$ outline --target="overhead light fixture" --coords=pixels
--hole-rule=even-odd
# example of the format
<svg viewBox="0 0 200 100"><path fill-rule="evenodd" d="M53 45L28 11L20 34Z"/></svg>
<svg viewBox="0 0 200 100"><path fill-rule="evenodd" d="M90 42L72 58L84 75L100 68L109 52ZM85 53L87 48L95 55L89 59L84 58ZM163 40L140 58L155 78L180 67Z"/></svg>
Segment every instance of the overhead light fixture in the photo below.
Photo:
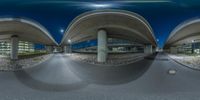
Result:
<svg viewBox="0 0 200 100"><path fill-rule="evenodd" d="M68 39L68 43L71 43L71 41L72 40Z"/></svg>

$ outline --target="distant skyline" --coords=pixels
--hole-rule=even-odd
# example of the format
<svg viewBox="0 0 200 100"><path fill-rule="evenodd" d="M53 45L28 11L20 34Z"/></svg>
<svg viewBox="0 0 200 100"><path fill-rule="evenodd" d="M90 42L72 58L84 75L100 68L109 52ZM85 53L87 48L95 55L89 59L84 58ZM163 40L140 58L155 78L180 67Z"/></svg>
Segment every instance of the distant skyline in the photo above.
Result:
<svg viewBox="0 0 200 100"><path fill-rule="evenodd" d="M54 0L45 0L41 1L37 0L0 0L0 17L23 17L35 20L44 26L48 30L59 44L62 38L62 37L70 22L76 17L82 13L93 10L100 9L119 9L131 11L139 14L145 18L150 24L158 41L158 46L162 47L165 41L172 30L178 25L186 20L194 18L200 17L200 2L196 0L139 0L118 0L114 1L114 0L109 1L103 0L99 1L91 0L86 1L76 0L71 1L61 0L60 1Z"/></svg>

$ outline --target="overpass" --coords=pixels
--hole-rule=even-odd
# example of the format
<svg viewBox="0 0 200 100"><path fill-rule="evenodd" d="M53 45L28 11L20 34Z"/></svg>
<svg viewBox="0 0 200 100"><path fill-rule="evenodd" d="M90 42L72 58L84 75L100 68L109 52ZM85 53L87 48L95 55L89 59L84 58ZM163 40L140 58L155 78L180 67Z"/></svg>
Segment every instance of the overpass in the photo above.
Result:
<svg viewBox="0 0 200 100"><path fill-rule="evenodd" d="M131 12L123 10L114 10L108 9L106 10L97 10L86 12L76 17L70 24L66 30L60 45L63 46L65 51L69 51L70 45L69 47L70 44L89 40L96 39L98 40L97 49L97 61L100 62L105 62L108 55L107 45L107 41L108 37L114 38L118 38L127 40L138 43L143 44L145 49L145 53L151 53L153 52L152 48L157 46L156 40L151 27L147 21L141 16L138 14Z"/></svg>
<svg viewBox="0 0 200 100"><path fill-rule="evenodd" d="M29 19L23 18L0 18L0 41L8 41L11 43L11 47L10 58L14 60L18 59L18 49L19 41L26 41L34 43L38 43L43 44L49 46L48 48L51 49L53 48L51 46L57 45L57 43L50 34L45 27L40 24L37 22Z"/></svg>
<svg viewBox="0 0 200 100"><path fill-rule="evenodd" d="M200 25L200 20L199 18L195 18L195 19L186 20L186 21L178 25L170 34L165 44L164 48L170 52L173 53L177 53L178 51L178 46L182 46L186 45L191 44L190 48L193 49L192 44L197 43L199 42L200 38L200 27L199 29ZM192 50L191 52L193 52Z"/></svg>

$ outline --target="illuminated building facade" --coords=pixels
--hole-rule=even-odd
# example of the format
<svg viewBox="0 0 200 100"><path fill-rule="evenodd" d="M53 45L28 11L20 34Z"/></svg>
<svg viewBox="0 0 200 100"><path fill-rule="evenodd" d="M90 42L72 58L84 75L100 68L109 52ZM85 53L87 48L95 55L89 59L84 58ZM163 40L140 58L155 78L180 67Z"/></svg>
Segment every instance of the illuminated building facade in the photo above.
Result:
<svg viewBox="0 0 200 100"><path fill-rule="evenodd" d="M27 53L34 52L35 51L35 47L33 43L29 42L21 41L19 41L18 50L19 53L24 54L22 53ZM3 41L5 42L0 42L0 55L10 55L11 46L10 42Z"/></svg>

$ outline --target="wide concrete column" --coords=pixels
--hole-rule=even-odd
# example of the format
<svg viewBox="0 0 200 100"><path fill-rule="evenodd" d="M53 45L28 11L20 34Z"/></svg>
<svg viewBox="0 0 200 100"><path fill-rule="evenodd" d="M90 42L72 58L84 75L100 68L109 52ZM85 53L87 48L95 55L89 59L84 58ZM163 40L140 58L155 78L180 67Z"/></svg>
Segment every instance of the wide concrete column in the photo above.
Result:
<svg viewBox="0 0 200 100"><path fill-rule="evenodd" d="M105 30L101 29L102 30L98 30L97 36L98 42L97 49L98 47L97 56L97 61L100 62L106 62L107 58L107 51L108 53L107 46L107 34Z"/></svg>
<svg viewBox="0 0 200 100"><path fill-rule="evenodd" d="M152 45L145 45L144 48L144 53L148 54L152 54L153 53L153 49Z"/></svg>
<svg viewBox="0 0 200 100"><path fill-rule="evenodd" d="M156 51L156 47L152 47L152 53L155 53Z"/></svg>
<svg viewBox="0 0 200 100"><path fill-rule="evenodd" d="M63 48L64 53L67 53L67 47L66 44Z"/></svg>
<svg viewBox="0 0 200 100"><path fill-rule="evenodd" d="M170 53L175 54L177 54L178 50L177 47L170 47Z"/></svg>
<svg viewBox="0 0 200 100"><path fill-rule="evenodd" d="M70 53L71 52L70 47L69 45L66 45L62 48L64 49L64 53Z"/></svg>
<svg viewBox="0 0 200 100"><path fill-rule="evenodd" d="M47 47L46 45L46 51L49 53L53 53L53 46L48 45Z"/></svg>
<svg viewBox="0 0 200 100"><path fill-rule="evenodd" d="M10 58L13 60L17 60L18 58L18 42L19 44L18 36L17 35L13 35L12 37L11 35L11 47Z"/></svg>

